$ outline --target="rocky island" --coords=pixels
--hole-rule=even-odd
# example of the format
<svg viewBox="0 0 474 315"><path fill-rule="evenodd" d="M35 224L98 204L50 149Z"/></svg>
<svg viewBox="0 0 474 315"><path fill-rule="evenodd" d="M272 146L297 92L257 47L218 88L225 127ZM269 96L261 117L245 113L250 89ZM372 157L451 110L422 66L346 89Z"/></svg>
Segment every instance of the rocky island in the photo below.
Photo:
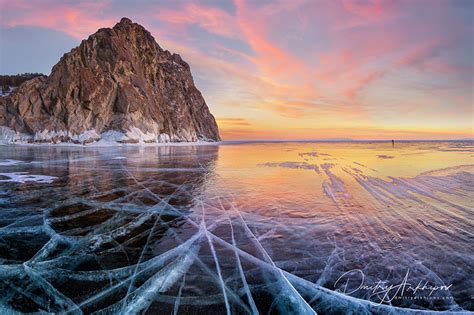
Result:
<svg viewBox="0 0 474 315"><path fill-rule="evenodd" d="M161 48L150 33L143 27L127 18L123 18L112 28L104 28L100 29L77 47L65 54L53 68L49 76L40 76L24 82L12 94L0 98L0 143L56 143L69 142L85 144L101 140L123 143L156 143L177 142L220 141L217 124L199 90L195 87L189 65L179 56Z"/></svg>

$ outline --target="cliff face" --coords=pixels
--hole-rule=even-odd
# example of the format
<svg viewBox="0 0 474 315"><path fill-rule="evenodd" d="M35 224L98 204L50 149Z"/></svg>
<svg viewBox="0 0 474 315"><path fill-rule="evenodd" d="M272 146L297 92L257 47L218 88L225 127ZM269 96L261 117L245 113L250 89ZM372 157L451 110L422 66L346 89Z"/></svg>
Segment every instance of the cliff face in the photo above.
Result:
<svg viewBox="0 0 474 315"><path fill-rule="evenodd" d="M162 49L146 29L124 17L120 22L112 28L101 29L61 58L53 68L50 76L35 78L24 83L9 96L0 98L0 124L3 137L12 141L49 142L70 141L83 143L97 140L101 138L125 142L190 142L199 140L220 141L217 125L201 94L194 84L189 65L178 55Z"/></svg>

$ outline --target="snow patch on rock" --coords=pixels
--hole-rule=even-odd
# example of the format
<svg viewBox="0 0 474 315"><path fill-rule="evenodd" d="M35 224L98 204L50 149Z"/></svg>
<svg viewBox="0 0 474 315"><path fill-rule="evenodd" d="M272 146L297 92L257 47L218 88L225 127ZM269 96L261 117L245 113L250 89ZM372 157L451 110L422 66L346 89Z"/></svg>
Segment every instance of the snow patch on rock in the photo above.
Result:
<svg viewBox="0 0 474 315"><path fill-rule="evenodd" d="M68 135L67 131L55 131L43 130L43 131L35 133L34 138L33 138L35 142L49 142L53 140L54 139L64 138Z"/></svg>
<svg viewBox="0 0 474 315"><path fill-rule="evenodd" d="M0 126L0 144L22 143L25 143L32 140L32 136L22 133L16 132L10 128L4 126Z"/></svg>
<svg viewBox="0 0 474 315"><path fill-rule="evenodd" d="M126 132L126 136L127 136L129 141L134 141L132 142L145 143L156 142L157 135L154 133L149 132L145 133L138 128L136 127L132 127Z"/></svg>
<svg viewBox="0 0 474 315"><path fill-rule="evenodd" d="M164 133L160 134L159 133L157 140L158 143L167 143L171 142L170 136L168 134Z"/></svg>
<svg viewBox="0 0 474 315"><path fill-rule="evenodd" d="M112 146L127 143L143 144L150 143L158 144L169 143L201 143L216 142L213 140L200 135L195 142L191 139L197 139L188 132L184 131L179 135L170 135L166 133L143 132L142 130L136 127L132 127L124 133L117 130L110 130L100 134L94 129L88 130L80 134L75 134L65 130L55 131L44 130L33 135L24 134L16 132L8 127L0 126L0 144L20 144L33 143L56 144L60 144L64 145L69 144L74 144L100 146Z"/></svg>
<svg viewBox="0 0 474 315"><path fill-rule="evenodd" d="M122 142L126 140L127 140L127 138L125 134L119 131L114 130L110 130L101 134L101 139L102 141L117 142Z"/></svg>
<svg viewBox="0 0 474 315"><path fill-rule="evenodd" d="M85 131L84 133L77 135L71 135L70 138L74 141L76 141L80 143L88 143L96 141L101 139L101 136L93 129L91 130Z"/></svg>

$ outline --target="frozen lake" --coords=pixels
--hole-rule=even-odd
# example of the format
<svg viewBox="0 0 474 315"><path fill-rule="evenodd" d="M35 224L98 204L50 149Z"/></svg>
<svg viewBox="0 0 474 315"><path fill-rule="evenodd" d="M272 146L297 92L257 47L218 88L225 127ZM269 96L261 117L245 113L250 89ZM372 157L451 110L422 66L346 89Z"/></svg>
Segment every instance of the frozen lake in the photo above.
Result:
<svg viewBox="0 0 474 315"><path fill-rule="evenodd" d="M344 314L351 311L355 314L413 313L417 310L474 312L474 142L440 142L372 143L360 143L250 143L198 146L142 147L138 146L104 147L0 146L0 313L21 312L117 313L182 314L269 314Z"/></svg>

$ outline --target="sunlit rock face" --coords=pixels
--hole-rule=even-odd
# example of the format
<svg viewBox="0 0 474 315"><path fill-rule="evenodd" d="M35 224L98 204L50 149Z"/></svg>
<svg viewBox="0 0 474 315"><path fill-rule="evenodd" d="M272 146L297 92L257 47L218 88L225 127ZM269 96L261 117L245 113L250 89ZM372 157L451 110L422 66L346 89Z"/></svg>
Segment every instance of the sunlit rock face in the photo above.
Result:
<svg viewBox="0 0 474 315"><path fill-rule="evenodd" d="M201 94L194 84L189 65L178 55L162 49L146 29L124 17L115 27L101 29L63 56L53 68L50 77L38 77L24 83L9 96L0 98L0 126L6 127L2 133L3 142L60 142L69 141L81 143L92 142L101 139L101 134L107 131L117 131L122 135L113 140L121 142L173 142L216 141L220 140L217 125Z"/></svg>

